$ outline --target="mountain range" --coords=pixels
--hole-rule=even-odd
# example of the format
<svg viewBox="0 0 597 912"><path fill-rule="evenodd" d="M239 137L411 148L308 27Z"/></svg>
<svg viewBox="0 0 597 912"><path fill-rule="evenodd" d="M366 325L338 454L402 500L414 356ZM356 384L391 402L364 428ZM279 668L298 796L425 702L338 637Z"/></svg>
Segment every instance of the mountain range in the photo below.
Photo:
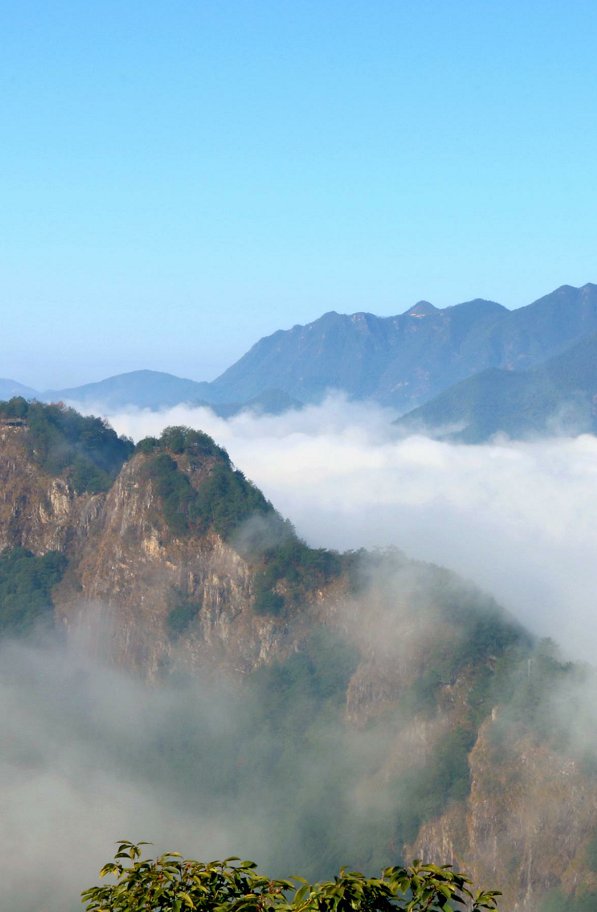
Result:
<svg viewBox="0 0 597 912"><path fill-rule="evenodd" d="M207 406L224 418L244 409L276 413L299 407L303 404L282 391L267 387L253 397L239 396L237 400L214 401L211 384L177 377L167 373L148 370L140 370L108 378L102 381L86 384L78 387L48 390L35 396L41 401L52 402L60 401L73 402L87 409L103 409L111 411L132 406L154 410L172 407L182 403L198 407ZM31 394L13 392L9 395L21 395L31 399ZM0 396L3 387L0 380Z"/></svg>
<svg viewBox="0 0 597 912"><path fill-rule="evenodd" d="M440 309L423 300L399 316L379 317L367 312L346 315L330 312L311 323L276 332L258 341L243 357L212 382L188 380L157 371L136 371L77 387L37 392L10 380L0 380L0 396L20 395L45 401L68 401L84 408L113 410L129 406L157 409L179 404L206 405L225 417L247 408L278 412L321 400L329 390L341 390L351 399L371 399L409 416L403 426L459 426L463 439L478 440L498 431L516 435L572 427L572 416L579 415L581 429L592 428L591 397L597 394L597 362L581 344L597 333L597 285L587 284L580 288L565 285L525 307L512 311L495 302L479 299ZM580 377L578 358L585 364Z"/></svg>
<svg viewBox="0 0 597 912"><path fill-rule="evenodd" d="M399 316L381 318L368 313L357 313L349 316L330 312L311 324L276 333L259 341L248 353L210 385L212 396L241 399L241 392L255 395L268 385L276 387L305 402L318 401L331 388L343 390L352 398L370 398L404 412L432 398L450 386L485 369L526 370L561 352L587 334L597 331L597 286L589 284L581 288L564 286L525 307L512 311L494 302L479 299L440 310L423 300Z"/></svg>
<svg viewBox="0 0 597 912"><path fill-rule="evenodd" d="M537 367L525 372L488 369L450 388L432 400L397 420L396 425L405 432L421 431L445 438L470 443L482 442L499 433L518 438L549 434L597 433L597 332Z"/></svg>

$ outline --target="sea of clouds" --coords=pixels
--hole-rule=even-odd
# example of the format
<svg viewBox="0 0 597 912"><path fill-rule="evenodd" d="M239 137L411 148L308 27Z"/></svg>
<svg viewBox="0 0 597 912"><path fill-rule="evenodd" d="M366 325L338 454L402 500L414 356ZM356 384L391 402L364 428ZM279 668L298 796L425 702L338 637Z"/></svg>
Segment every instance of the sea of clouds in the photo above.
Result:
<svg viewBox="0 0 597 912"><path fill-rule="evenodd" d="M401 437L392 425L393 413L372 403L351 403L341 396L330 396L320 405L275 416L243 413L224 421L208 409L181 406L161 412L131 410L107 416L117 430L136 439L157 434L167 425L184 425L204 430L229 451L232 460L265 494L310 545L344 549L397 546L411 557L444 565L485 588L533 632L554 639L572 658L593 662L597 645L597 613L594 609L597 582L597 439L591 435L537 439L523 442L501 439L475 446L440 441L421 435Z"/></svg>

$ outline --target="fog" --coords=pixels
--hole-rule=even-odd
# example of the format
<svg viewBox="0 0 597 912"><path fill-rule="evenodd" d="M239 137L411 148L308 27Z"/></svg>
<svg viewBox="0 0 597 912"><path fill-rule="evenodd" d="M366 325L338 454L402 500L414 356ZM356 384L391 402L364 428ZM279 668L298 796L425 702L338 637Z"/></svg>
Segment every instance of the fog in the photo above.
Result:
<svg viewBox="0 0 597 912"><path fill-rule="evenodd" d="M355 646L394 668L408 649L409 657L438 635L431 627L442 624L425 598L425 571L402 567L375 572L375 591L344 605L343 633L320 629L309 635L308 664L300 653L281 670L265 669L243 681L176 674L154 686L100 663L88 653L88 630L63 642L56 638L29 644L5 641L0 646L0 718L3 746L0 758L2 897L12 912L75 912L80 891L97 882L98 868L110 858L116 839L151 840L150 855L167 849L206 860L234 855L253 858L271 875L330 876L344 862L373 871L396 860L396 833L414 831L413 765L424 769L426 758L421 752L445 733L444 723L429 727L423 740L397 708L366 728L344 724L345 689L358 661ZM416 614L412 609L414 590L419 593ZM409 636L399 635L408 620ZM411 768L410 780L399 778ZM444 624L439 636L450 635Z"/></svg>
<svg viewBox="0 0 597 912"><path fill-rule="evenodd" d="M555 639L571 657L592 662L597 648L597 612L593 611L597 582L597 515L597 439L591 436L557 437L517 443L502 438L483 445L458 445L421 436L399 437L391 425L393 413L371 403L350 403L340 396L332 396L319 406L275 416L244 413L224 421L208 410L181 407L158 413L134 411L107 416L117 430L138 439L175 423L202 429L227 448L235 464L260 487L280 512L292 520L301 536L311 545L343 549L396 545L415 558L443 564L485 588L535 633Z"/></svg>
<svg viewBox="0 0 597 912"><path fill-rule="evenodd" d="M198 685L191 695L182 689L147 690L141 683L93 663L85 652L50 642L36 648L6 643L1 649L0 706L4 748L0 761L2 895L14 912L66 912L80 908L79 891L97 881L98 867L110 857L116 838L159 839L154 850L179 848L215 857L249 841L242 834L247 825L240 802L236 815L223 805L220 814L198 815L196 795L185 804L176 762L167 768L168 753L160 739L171 735L173 752L179 764L185 755L173 735L180 710L185 710L189 724L211 728L211 741L224 736L233 719L222 696L216 713L214 704L206 704ZM252 848L259 849L259 838L253 832ZM195 792L206 792L200 782Z"/></svg>

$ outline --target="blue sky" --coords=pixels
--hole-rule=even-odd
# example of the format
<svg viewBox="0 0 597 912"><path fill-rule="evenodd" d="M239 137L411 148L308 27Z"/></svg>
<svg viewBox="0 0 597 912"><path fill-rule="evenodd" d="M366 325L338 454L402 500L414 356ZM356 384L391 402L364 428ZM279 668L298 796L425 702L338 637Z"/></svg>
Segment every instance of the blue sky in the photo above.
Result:
<svg viewBox="0 0 597 912"><path fill-rule="evenodd" d="M139 367L163 370L197 379L212 379L265 334L314 319L327 310L399 313L423 297L442 307L481 295L517 307L564 283L578 285L597 280L597 4L590 2L428 0L127 0L116 2L0 0L2 51L0 62L0 266L2 317L0 374L40 388L81 383Z"/></svg>

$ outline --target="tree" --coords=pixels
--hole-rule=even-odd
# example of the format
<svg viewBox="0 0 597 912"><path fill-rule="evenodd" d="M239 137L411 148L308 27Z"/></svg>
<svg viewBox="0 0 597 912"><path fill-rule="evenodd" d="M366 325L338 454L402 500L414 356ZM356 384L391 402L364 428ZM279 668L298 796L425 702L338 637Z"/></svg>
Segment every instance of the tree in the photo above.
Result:
<svg viewBox="0 0 597 912"><path fill-rule="evenodd" d="M470 879L446 866L425 865L416 860L410 867L389 867L377 879L344 869L332 880L312 885L298 876L287 880L273 880L257 873L255 863L234 858L205 863L181 857L179 853L170 852L153 859L142 859L142 845L121 840L114 860L101 869L100 876L113 875L117 880L113 884L93 887L83 892L82 899L87 912L184 912L191 909L200 912L337 912L455 912L459 910L496 910L499 891L483 891L473 895Z"/></svg>

